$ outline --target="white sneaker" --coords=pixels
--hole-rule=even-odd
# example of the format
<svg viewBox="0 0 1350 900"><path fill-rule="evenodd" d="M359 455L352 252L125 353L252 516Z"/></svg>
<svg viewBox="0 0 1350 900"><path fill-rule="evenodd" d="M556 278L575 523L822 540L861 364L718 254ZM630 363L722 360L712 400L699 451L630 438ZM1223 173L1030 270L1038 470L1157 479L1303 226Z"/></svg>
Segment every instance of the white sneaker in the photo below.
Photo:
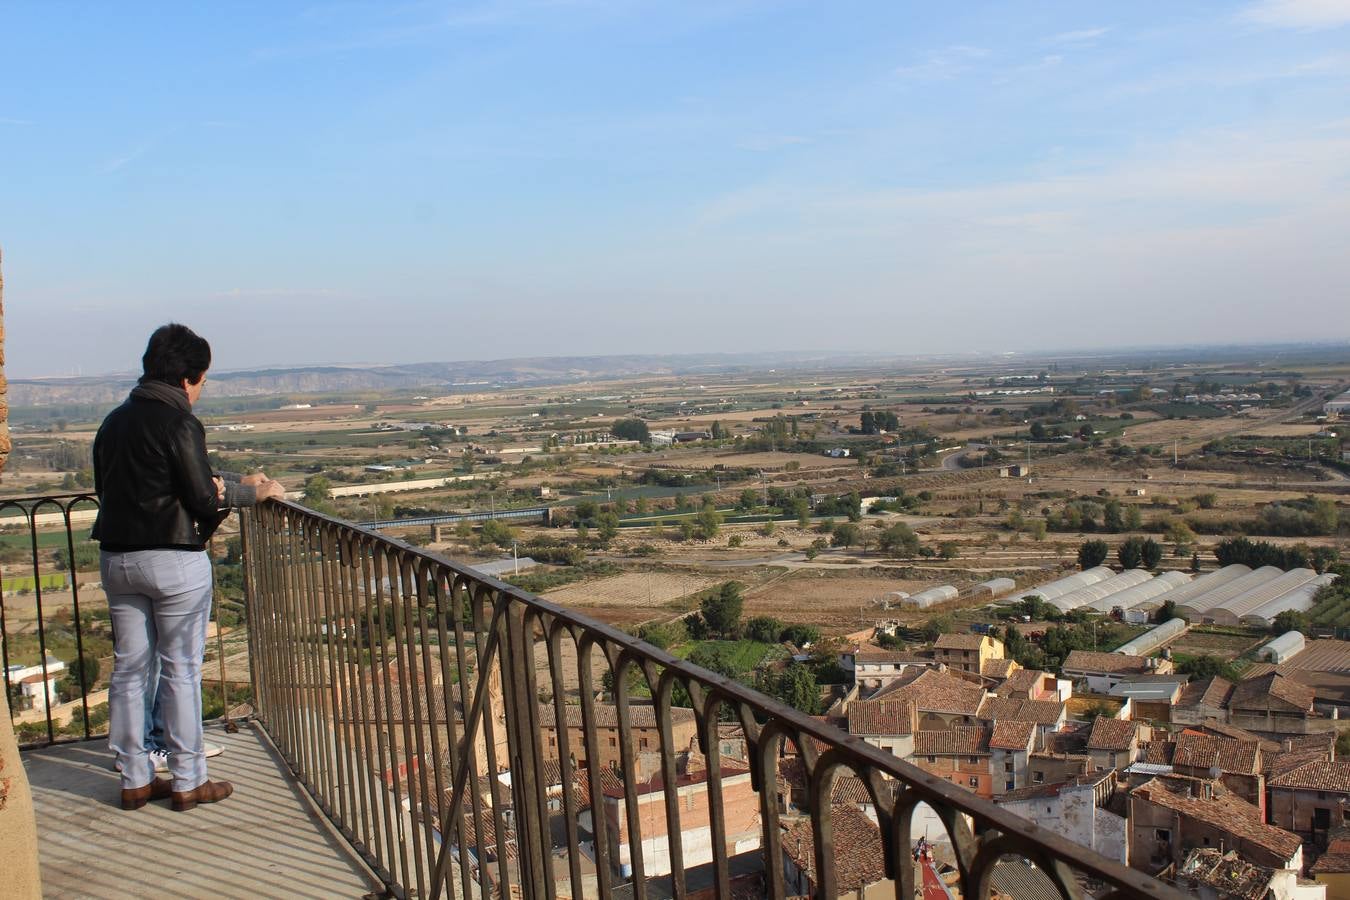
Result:
<svg viewBox="0 0 1350 900"><path fill-rule="evenodd" d="M154 773L159 774L169 774L168 764L169 756L169 751L162 749L153 749L148 753L154 765ZM209 742L203 741L204 752L205 758L213 758L222 754L224 749L222 746ZM114 771L121 772L121 763L114 760Z"/></svg>
<svg viewBox="0 0 1350 900"><path fill-rule="evenodd" d="M168 763L169 759L169 752L164 749L153 749L149 752L149 756L154 766L154 772L157 774L169 774L169 769Z"/></svg>

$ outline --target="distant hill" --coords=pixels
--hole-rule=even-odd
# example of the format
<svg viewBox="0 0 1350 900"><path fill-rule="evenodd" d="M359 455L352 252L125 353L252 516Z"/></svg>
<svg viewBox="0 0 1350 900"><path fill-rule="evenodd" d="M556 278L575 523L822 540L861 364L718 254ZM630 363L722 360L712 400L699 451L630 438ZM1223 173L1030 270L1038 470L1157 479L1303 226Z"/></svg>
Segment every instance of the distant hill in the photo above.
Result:
<svg viewBox="0 0 1350 900"><path fill-rule="evenodd" d="M435 362L385 366L321 366L212 372L208 396L216 398L294 394L410 390L449 390L491 386L532 385L589 380L605 380L650 375L695 375L760 371L775 367L831 369L897 361L892 358L794 353L762 353L758 354L706 354L520 358L482 361ZM86 377L18 379L9 381L9 399L12 407L34 407L71 404L105 404L120 401L136 382L133 374Z"/></svg>

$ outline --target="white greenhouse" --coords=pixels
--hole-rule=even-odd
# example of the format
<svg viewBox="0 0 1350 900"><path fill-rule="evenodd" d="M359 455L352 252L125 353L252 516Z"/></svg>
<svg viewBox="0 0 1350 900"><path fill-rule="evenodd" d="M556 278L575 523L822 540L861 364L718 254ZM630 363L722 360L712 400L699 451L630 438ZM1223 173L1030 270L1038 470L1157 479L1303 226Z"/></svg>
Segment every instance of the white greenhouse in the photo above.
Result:
<svg viewBox="0 0 1350 900"><path fill-rule="evenodd" d="M1210 591L1224 584L1250 573L1251 569L1245 565L1235 564L1197 577L1187 584L1179 586L1170 591L1135 605L1135 609L1151 612L1161 607L1167 601L1180 604L1191 598Z"/></svg>
<svg viewBox="0 0 1350 900"><path fill-rule="evenodd" d="M1168 571L1146 581L1105 598L1089 604L1089 608L1106 614L1117 608L1127 610L1146 601L1169 592L1190 582L1192 577L1188 572Z"/></svg>
<svg viewBox="0 0 1350 900"><path fill-rule="evenodd" d="M1013 579L1007 578L995 578L981 583L977 586L977 590L987 591L995 599L1013 592L1016 588L1016 583Z"/></svg>
<svg viewBox="0 0 1350 900"><path fill-rule="evenodd" d="M1148 656L1168 642L1183 634L1189 627L1186 621L1180 618L1173 618L1161 624L1118 648L1114 652L1127 655L1142 656Z"/></svg>
<svg viewBox="0 0 1350 900"><path fill-rule="evenodd" d="M1045 600L1051 600L1078 589L1082 587L1103 581L1114 576L1115 572L1107 566L1100 566L1076 573L1023 592L1018 595L1018 599L1024 599L1030 596L1038 596Z"/></svg>
<svg viewBox="0 0 1350 900"><path fill-rule="evenodd" d="M1313 570L1305 568L1294 568L1267 582L1204 612L1202 618L1204 622L1222 625L1237 625L1242 617L1316 578L1316 574Z"/></svg>
<svg viewBox="0 0 1350 900"><path fill-rule="evenodd" d="M1142 569L1130 569L1103 581L1081 588L1049 601L1063 613L1071 610L1103 599L1152 579L1151 573Z"/></svg>
<svg viewBox="0 0 1350 900"><path fill-rule="evenodd" d="M1279 577L1284 572L1276 566L1264 566L1249 573L1211 590L1178 603L1178 612L1189 619L1196 618L1201 614L1222 604L1250 590Z"/></svg>
<svg viewBox="0 0 1350 900"><path fill-rule="evenodd" d="M921 609L925 609L940 603L956 599L959 594L958 588L948 585L942 585L913 594L903 601L903 606Z"/></svg>
<svg viewBox="0 0 1350 900"><path fill-rule="evenodd" d="M1241 620L1242 624L1251 625L1268 629L1280 613L1290 610L1305 613L1313 607L1315 595L1322 587L1335 581L1337 576L1332 573L1325 573L1243 616Z"/></svg>
<svg viewBox="0 0 1350 900"><path fill-rule="evenodd" d="M1283 634L1264 645L1257 652L1258 659L1278 664L1282 664L1302 651L1306 645L1306 641L1303 635L1297 631L1290 631Z"/></svg>

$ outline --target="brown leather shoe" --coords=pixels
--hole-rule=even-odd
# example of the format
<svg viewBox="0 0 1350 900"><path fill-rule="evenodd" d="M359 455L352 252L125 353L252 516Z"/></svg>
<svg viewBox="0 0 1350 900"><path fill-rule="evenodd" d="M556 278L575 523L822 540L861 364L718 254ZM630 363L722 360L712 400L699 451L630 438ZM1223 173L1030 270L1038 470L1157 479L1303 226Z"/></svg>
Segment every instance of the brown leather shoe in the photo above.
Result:
<svg viewBox="0 0 1350 900"><path fill-rule="evenodd" d="M149 801L163 799L171 795L171 781L163 778L156 778L150 783L140 788L132 789L121 789L121 804L123 810L134 810L145 806Z"/></svg>
<svg viewBox="0 0 1350 900"><path fill-rule="evenodd" d="M193 809L200 803L212 803L221 801L229 797L233 791L232 785L228 782L220 781L214 782L208 780L194 789L186 792L172 791L172 808L176 811L187 811Z"/></svg>

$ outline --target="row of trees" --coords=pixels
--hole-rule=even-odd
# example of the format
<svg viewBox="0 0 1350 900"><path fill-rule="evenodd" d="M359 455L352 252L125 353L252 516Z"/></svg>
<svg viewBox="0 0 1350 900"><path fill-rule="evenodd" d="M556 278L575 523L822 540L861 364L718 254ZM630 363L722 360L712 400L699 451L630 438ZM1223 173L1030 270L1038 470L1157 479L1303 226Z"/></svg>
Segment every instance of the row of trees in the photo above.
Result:
<svg viewBox="0 0 1350 900"><path fill-rule="evenodd" d="M1119 563L1125 569L1143 568L1148 569L1156 569L1161 562L1164 548L1151 537L1130 536L1117 547L1116 556ZM1081 569L1087 570L1104 564L1110 551L1106 542L1099 540L1088 540L1081 545L1078 552L1078 562Z"/></svg>
<svg viewBox="0 0 1350 900"><path fill-rule="evenodd" d="M1310 547L1303 544L1288 546L1279 545L1264 541L1252 541L1245 537L1225 539L1215 548L1215 556L1221 565L1243 564L1253 568L1272 566L1287 570L1298 568L1312 568L1320 574L1337 561L1339 554L1335 548L1327 546Z"/></svg>

